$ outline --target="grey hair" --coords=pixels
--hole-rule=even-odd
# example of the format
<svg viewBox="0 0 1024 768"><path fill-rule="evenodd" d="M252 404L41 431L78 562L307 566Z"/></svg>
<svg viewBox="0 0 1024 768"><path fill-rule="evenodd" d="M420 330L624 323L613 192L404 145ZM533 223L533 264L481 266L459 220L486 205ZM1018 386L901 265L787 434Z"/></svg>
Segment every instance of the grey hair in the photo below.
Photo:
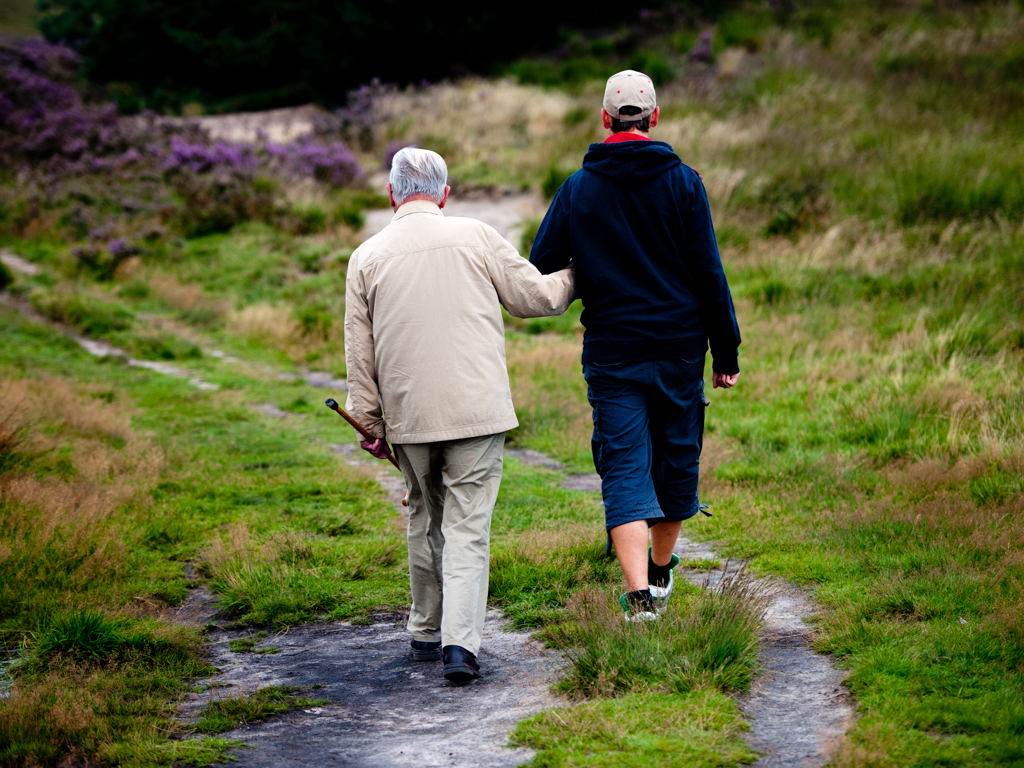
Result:
<svg viewBox="0 0 1024 768"><path fill-rule="evenodd" d="M415 147L406 147L397 152L393 159L390 173L391 193L396 204L400 206L410 198L419 195L423 195L440 204L444 196L444 192L447 181L447 167L443 158L435 152Z"/></svg>

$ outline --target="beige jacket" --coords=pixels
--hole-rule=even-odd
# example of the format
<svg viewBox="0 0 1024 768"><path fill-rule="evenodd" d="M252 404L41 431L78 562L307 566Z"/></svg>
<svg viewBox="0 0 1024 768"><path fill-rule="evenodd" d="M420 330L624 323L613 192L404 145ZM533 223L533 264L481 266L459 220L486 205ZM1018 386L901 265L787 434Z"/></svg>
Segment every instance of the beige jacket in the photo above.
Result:
<svg viewBox="0 0 1024 768"><path fill-rule="evenodd" d="M346 409L374 435L382 438L386 423L388 440L399 444L444 441L504 432L517 426L506 369L503 321L499 303L517 318L562 314L574 298L572 268L544 276L490 226L469 218L445 217L438 206L428 201L411 201L401 206L388 227L358 247L347 265L345 340L349 393Z"/></svg>

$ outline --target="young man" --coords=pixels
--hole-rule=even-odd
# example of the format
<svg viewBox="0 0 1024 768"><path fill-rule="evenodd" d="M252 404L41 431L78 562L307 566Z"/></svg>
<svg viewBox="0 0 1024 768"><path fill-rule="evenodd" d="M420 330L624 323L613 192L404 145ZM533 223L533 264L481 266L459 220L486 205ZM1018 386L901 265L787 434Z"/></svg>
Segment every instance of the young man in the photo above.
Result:
<svg viewBox="0 0 1024 768"><path fill-rule="evenodd" d="M649 140L660 114L652 81L642 73L626 69L607 80L601 117L610 134L604 143L591 145L580 170L562 185L538 231L530 259L545 274L574 264L577 295L583 300L585 333L582 359L594 421L592 445L596 469L601 476L608 531L622 567L628 591L620 599L627 620L652 620L666 608L673 584L672 569L679 560L673 552L682 521L698 513L698 465L704 425L704 360L709 341L713 359L713 386L729 388L737 382L740 333L714 233L706 194L699 173L683 164L667 143Z"/></svg>
<svg viewBox="0 0 1024 768"><path fill-rule="evenodd" d="M388 189L395 215L390 225L353 252L347 270L345 336L349 391L347 410L378 439L361 446L379 458L386 454L385 428L394 447L409 493L408 541L412 603L408 625L415 661L444 661L444 676L455 683L479 677L478 654L486 609L490 522L501 479L504 432L517 426L505 361L502 305L515 317L562 314L573 299L572 269L565 269L543 276L492 228L474 219L445 217L442 213L449 191L446 164L438 153L406 147L394 156Z"/></svg>

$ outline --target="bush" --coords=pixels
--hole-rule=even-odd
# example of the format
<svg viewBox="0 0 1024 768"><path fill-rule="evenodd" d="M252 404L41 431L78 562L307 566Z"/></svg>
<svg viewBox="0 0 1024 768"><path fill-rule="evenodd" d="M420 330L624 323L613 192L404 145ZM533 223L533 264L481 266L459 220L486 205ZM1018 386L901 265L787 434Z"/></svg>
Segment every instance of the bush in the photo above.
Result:
<svg viewBox="0 0 1024 768"><path fill-rule="evenodd" d="M675 76L675 72L667 60L655 53L648 51L638 51L628 61L627 68L638 70L649 76L657 88L672 81Z"/></svg>
<svg viewBox="0 0 1024 768"><path fill-rule="evenodd" d="M117 295L121 298L132 300L139 300L148 298L151 293L149 286L145 282L139 281L132 281L121 286L118 290Z"/></svg>
<svg viewBox="0 0 1024 768"><path fill-rule="evenodd" d="M168 221L187 237L226 231L245 220L272 220L275 179L313 179L333 188L365 185L365 174L345 144L320 131L286 145L267 143L245 146L212 140L199 126L170 123L151 115L129 120L121 119L113 102L89 103L72 85L79 62L73 50L36 41L0 42L0 164L15 170L13 190L0 192L0 218L18 233L33 220L44 219L47 211L59 211L59 226L70 239L90 239L76 255L82 267L99 279L110 279L119 263L140 249L131 243L159 239Z"/></svg>
<svg viewBox="0 0 1024 768"><path fill-rule="evenodd" d="M594 57L576 57L559 62L533 60L516 62L506 70L522 84L552 87L569 84L577 84L589 80L605 80L617 70L617 66Z"/></svg>
<svg viewBox="0 0 1024 768"><path fill-rule="evenodd" d="M132 337L125 345L134 356L141 359L158 360L172 360L197 359L202 357L201 349L191 342L169 334L161 333L148 333Z"/></svg>
<svg viewBox="0 0 1024 768"><path fill-rule="evenodd" d="M82 294L70 292L38 292L31 295L32 302L36 309L52 320L68 325L90 337L101 337L116 331L128 330L134 322L134 314L119 304L102 301Z"/></svg>
<svg viewBox="0 0 1024 768"><path fill-rule="evenodd" d="M355 229L361 228L365 222L365 218L362 212L366 209L378 209L390 207L389 199L381 194L367 190L353 190L344 192L342 200L335 209L334 220L347 225Z"/></svg>
<svg viewBox="0 0 1024 768"><path fill-rule="evenodd" d="M528 258L531 253L533 244L536 238L542 219L538 218L534 218L523 221L520 248L520 252L523 256Z"/></svg>
<svg viewBox="0 0 1024 768"><path fill-rule="evenodd" d="M289 228L295 235L307 235L319 233L327 228L327 216L320 206L314 203L295 204L286 219Z"/></svg>
<svg viewBox="0 0 1024 768"><path fill-rule="evenodd" d="M304 337L318 337L325 342L329 340L331 330L333 326L333 317L329 308L321 304L311 304L296 308L293 315Z"/></svg>
<svg viewBox="0 0 1024 768"><path fill-rule="evenodd" d="M572 173L563 170L555 166L551 166L547 174L542 183L542 192L545 198L549 200L553 199L564 182Z"/></svg>
<svg viewBox="0 0 1024 768"><path fill-rule="evenodd" d="M5 264L0 263L0 291L5 289L14 282L14 276Z"/></svg>
<svg viewBox="0 0 1024 768"><path fill-rule="evenodd" d="M238 224L253 219L268 221L273 213L273 198L269 191L258 185L253 184L245 168L222 169L217 173L205 174L189 169L180 170L173 178L173 186L183 204L174 216L177 225L188 238L229 231Z"/></svg>
<svg viewBox="0 0 1024 768"><path fill-rule="evenodd" d="M721 42L721 47L742 47L751 52L755 52L762 47L765 34L772 25L773 21L770 8L766 7L756 9L747 7L741 12L726 14L719 19L717 27L717 35Z"/></svg>
<svg viewBox="0 0 1024 768"><path fill-rule="evenodd" d="M122 238L117 238L107 243L105 248L92 243L72 248L71 252L75 262L81 270L88 273L95 279L103 281L111 279L119 266L127 259L139 252L138 248L132 245Z"/></svg>

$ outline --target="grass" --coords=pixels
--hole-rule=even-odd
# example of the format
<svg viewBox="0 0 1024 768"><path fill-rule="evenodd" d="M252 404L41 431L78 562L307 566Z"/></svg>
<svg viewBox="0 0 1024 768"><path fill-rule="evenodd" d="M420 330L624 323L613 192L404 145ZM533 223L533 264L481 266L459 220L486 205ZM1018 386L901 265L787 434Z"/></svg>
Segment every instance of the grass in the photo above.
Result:
<svg viewBox="0 0 1024 768"><path fill-rule="evenodd" d="M338 463L321 443L348 439L331 415L295 403L317 401L321 393L210 359L195 359L194 364L221 387L217 392L198 391L190 383L89 356L54 331L27 323L6 310L0 316L5 342L0 353L0 397L4 410L0 506L0 632L6 646L23 646L11 696L0 702L0 765L54 761L67 753L99 765L204 764L223 761L232 745L221 739L176 740L175 709L195 678L213 673L202 658L200 631L169 622L170 609L187 598L191 584L184 572L186 562L221 595L226 614L236 622L284 625L320 617L359 619L407 603L407 584L403 574L404 547L396 513L373 480ZM269 422L243 407L243 402L272 402L311 413L287 424ZM286 585L272 581L287 571Z"/></svg>
<svg viewBox="0 0 1024 768"><path fill-rule="evenodd" d="M716 68L686 61L702 27L670 24L633 50L615 35L568 42L565 53L515 66L519 80L473 80L389 93L361 158L369 168L393 139L443 152L458 194L472 188L553 190L601 133L596 117L602 85L589 79L631 59L676 75L659 93L663 119L654 131L704 176L744 336L739 387L710 393L701 492L716 516L687 523L687 535L714 539L722 556L749 558L752 572L783 575L813 589L822 606L816 643L846 667L861 714L835 759L836 766L1020 765L1024 678L1021 533L1024 410L1019 384L1024 368L1024 213L1019 3L877 3L803 4L774 18L752 6L727 12L714 29ZM190 594L184 563L219 594L229 620L253 627L251 651L268 650L258 632L316 618L360 619L407 604L399 519L372 479L339 463L323 445L340 441L337 420L316 404L324 394L268 374L308 366L343 374L343 281L362 211L380 200L291 190L295 221L285 230L250 223L227 233L160 244L97 281L63 242L45 234L2 243L44 268L40 276L10 275L10 289L32 299L41 312L144 357L175 360L220 390L202 393L184 381L89 358L63 337L0 312L0 388L0 629L5 647L24 643L26 663L0 713L0 733L19 734L0 763L44 762L65 754L101 764L210 763L224 755L224 741L165 739L199 647L160 617ZM580 703L531 718L514 739L537 750L533 765L723 765L751 759L731 694L749 682L757 606L731 594L682 590L664 626L642 629L615 622L618 565L603 558L603 515L596 495L562 491L560 473L508 461L493 525L491 598L518 627L535 628L570 659L562 689ZM580 368L579 304L561 318L508 322L508 370L521 425L509 440L557 456L570 471L591 471L591 416ZM305 418L267 420L245 407L262 402ZM30 671L46 647L54 669ZM231 364L202 350L220 350L246 361ZM714 571L720 563L701 560L686 567ZM148 692L133 711L128 705L139 686Z"/></svg>
<svg viewBox="0 0 1024 768"><path fill-rule="evenodd" d="M229 697L210 701L201 712L199 720L191 727L195 732L207 734L222 733L252 722L262 721L271 716L283 714L296 709L323 706L329 702L325 699L314 699L295 695L301 690L293 686L268 686L257 690L248 695Z"/></svg>
<svg viewBox="0 0 1024 768"><path fill-rule="evenodd" d="M654 625L624 623L616 597L593 590L578 592L569 603L573 621L551 628L547 634L564 650L569 664L568 672L557 687L573 698L611 697L650 690L684 694L703 690L746 691L757 666L758 631L767 603L766 596L742 572L725 576L715 588L695 588L681 582L669 611Z"/></svg>
<svg viewBox="0 0 1024 768"><path fill-rule="evenodd" d="M17 682L0 707L0 765L52 764L68 754L87 758L102 764L135 765L211 764L226 759L227 750L237 744L220 739L200 739L184 742L171 742L165 737L174 714L174 701L182 694L185 678L211 674L201 657L198 633L156 621L112 618L93 609L56 615L41 629L26 640L26 653L16 669Z"/></svg>
<svg viewBox="0 0 1024 768"><path fill-rule="evenodd" d="M230 650L237 653L272 654L277 653L280 649L276 646L268 645L260 646L260 643L268 637L267 631L259 631L247 637L239 638L232 640L228 643Z"/></svg>
<svg viewBox="0 0 1024 768"><path fill-rule="evenodd" d="M539 752L527 765L533 768L555 768L668 766L672 768L708 768L752 762L757 756L743 743L742 734L747 728L734 701L723 693L707 690L696 694L638 693L558 709L530 718L519 725L511 738L514 744L531 748Z"/></svg>

